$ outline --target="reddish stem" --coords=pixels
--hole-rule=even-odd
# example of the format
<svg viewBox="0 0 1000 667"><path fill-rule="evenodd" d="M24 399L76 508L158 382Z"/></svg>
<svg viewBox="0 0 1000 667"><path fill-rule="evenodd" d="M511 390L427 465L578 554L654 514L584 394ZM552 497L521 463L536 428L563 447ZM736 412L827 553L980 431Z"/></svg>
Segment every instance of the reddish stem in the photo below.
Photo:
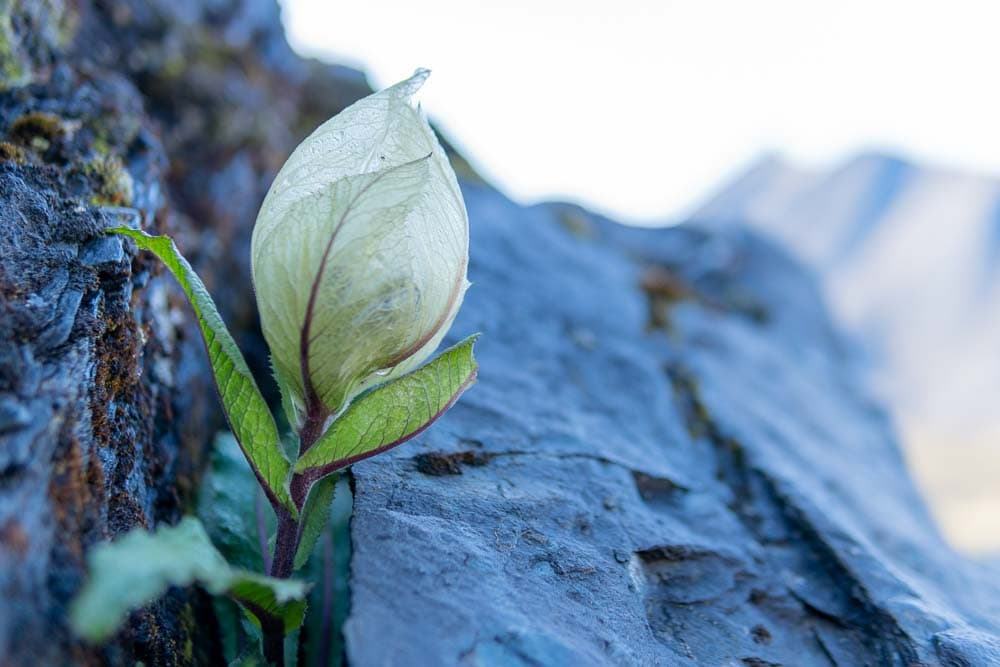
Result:
<svg viewBox="0 0 1000 667"><path fill-rule="evenodd" d="M292 500L300 512L297 519L288 510L281 506L276 509L277 519L277 532L273 557L268 568L268 574L273 577L284 579L290 577L294 568L295 556L299 546L303 526L301 513L314 480L294 473L290 485ZM283 623L271 623L266 626L262 623L265 658L272 664L283 667L284 663L284 640L285 636ZM308 418L300 431L300 452L307 451L322 434L322 423L325 419L312 419Z"/></svg>

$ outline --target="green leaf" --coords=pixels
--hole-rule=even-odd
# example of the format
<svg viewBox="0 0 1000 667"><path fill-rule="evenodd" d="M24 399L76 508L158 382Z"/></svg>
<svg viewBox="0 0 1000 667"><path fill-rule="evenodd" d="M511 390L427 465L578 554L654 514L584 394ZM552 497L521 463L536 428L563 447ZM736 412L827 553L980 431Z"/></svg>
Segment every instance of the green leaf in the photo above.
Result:
<svg viewBox="0 0 1000 667"><path fill-rule="evenodd" d="M211 363L216 384L227 417L234 434L257 477L274 503L283 505L294 517L298 512L285 486L290 464L281 450L277 428L273 417L243 357L203 283L169 237L148 235L144 232L122 227L107 230L134 239L139 247L153 252L170 270L188 297L198 320Z"/></svg>
<svg viewBox="0 0 1000 667"><path fill-rule="evenodd" d="M313 485L307 501L301 515L303 525L299 544L294 561L294 570L299 570L304 566L313 552L319 537L326 527L329 521L331 505L334 499L338 480L338 476L332 475Z"/></svg>
<svg viewBox="0 0 1000 667"><path fill-rule="evenodd" d="M379 387L355 400L324 434L297 462L294 470L308 479L318 479L330 473L396 446L420 433L444 413L476 379L478 367L473 355L473 346L478 333L443 352L435 359L418 370Z"/></svg>
<svg viewBox="0 0 1000 667"><path fill-rule="evenodd" d="M280 619L284 622L285 633L290 632L301 625L305 614L307 586L304 582L290 579L278 579L255 573L239 570L233 570L233 577L225 593L239 602L259 625L264 615Z"/></svg>
<svg viewBox="0 0 1000 667"><path fill-rule="evenodd" d="M220 432L216 436L207 471L200 485L197 512L212 542L232 566L255 572L266 572L264 550L270 555L268 540L275 527L274 513L238 444L230 432ZM212 600L224 654L231 663L239 657L249 658L259 657L261 666L266 664L261 656L260 630L236 601L227 597L217 596Z"/></svg>
<svg viewBox="0 0 1000 667"><path fill-rule="evenodd" d="M157 598L170 586L184 586L198 581L206 583L206 588L219 589L220 579L228 584L229 566L210 542L198 520L184 519L175 527L165 527L154 533L134 530L114 542L97 545L89 555L89 580L72 605L71 621L77 633L91 640L98 640L108 636L119 626L128 611L140 607Z"/></svg>
<svg viewBox="0 0 1000 667"><path fill-rule="evenodd" d="M219 630L219 638L223 655L230 665L238 664L237 662L245 653L252 652L262 653L262 649L259 639L252 642L248 640L247 634L243 629L243 623L246 619L246 615L238 603L226 597L216 596L212 598L212 607Z"/></svg>
<svg viewBox="0 0 1000 667"><path fill-rule="evenodd" d="M259 615L265 612L283 621L286 629L297 627L302 621L308 587L300 581L274 579L231 567L211 542L200 521L187 516L178 525L162 527L153 533L135 529L114 542L99 545L92 550L88 559L89 579L71 606L70 621L77 634L91 641L104 640L119 627L128 612L148 604L164 593L168 587L200 584L212 594L228 594L238 601L259 621Z"/></svg>
<svg viewBox="0 0 1000 667"><path fill-rule="evenodd" d="M228 431L216 434L207 472L202 479L198 501L197 513L213 543L231 565L256 572L266 572L264 550L276 524L274 513L234 437Z"/></svg>

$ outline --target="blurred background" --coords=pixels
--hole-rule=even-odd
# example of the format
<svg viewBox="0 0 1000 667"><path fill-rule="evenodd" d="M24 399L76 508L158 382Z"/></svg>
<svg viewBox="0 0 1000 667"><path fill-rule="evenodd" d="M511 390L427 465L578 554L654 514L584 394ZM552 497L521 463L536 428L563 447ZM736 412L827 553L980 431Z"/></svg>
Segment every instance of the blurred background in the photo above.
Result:
<svg viewBox="0 0 1000 667"><path fill-rule="evenodd" d="M407 76L419 65L435 71L420 99L432 118L481 174L521 203L559 199L578 203L628 224L670 224L693 218L713 224L748 224L761 229L818 272L831 307L866 357L874 385L893 411L912 468L948 538L957 546L973 553L1000 553L1000 220L1000 142L1000 93L993 84L1000 53L996 32L1000 9L977 0L942 3L768 0L754 3L532 0L497 3L454 0L336 3L325 0L283 0L283 17L292 45L302 54L363 68L377 89Z"/></svg>

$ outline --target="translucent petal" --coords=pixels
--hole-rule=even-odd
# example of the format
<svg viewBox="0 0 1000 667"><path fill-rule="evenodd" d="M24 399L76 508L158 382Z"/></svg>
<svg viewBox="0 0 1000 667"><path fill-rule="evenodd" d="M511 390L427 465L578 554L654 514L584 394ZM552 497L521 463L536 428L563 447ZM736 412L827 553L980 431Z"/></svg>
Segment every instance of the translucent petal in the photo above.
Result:
<svg viewBox="0 0 1000 667"><path fill-rule="evenodd" d="M336 413L360 390L416 367L436 348L460 306L467 285L468 223L464 202L447 158L425 118L408 101L430 73L423 69L407 80L359 101L317 129L293 153L276 178L259 213L253 236L252 267L264 334L270 346L276 372L293 395L289 403Z"/></svg>

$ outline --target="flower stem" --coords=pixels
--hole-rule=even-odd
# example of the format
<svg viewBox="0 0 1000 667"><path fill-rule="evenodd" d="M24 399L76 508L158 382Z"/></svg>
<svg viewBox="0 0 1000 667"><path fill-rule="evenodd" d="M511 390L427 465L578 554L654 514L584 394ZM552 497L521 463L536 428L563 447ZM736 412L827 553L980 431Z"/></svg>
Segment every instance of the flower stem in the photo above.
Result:
<svg viewBox="0 0 1000 667"><path fill-rule="evenodd" d="M283 579L290 577L294 568L295 557L301 539L302 523L301 512L298 518L293 517L286 509L278 507L276 511L277 517L277 530L274 551L268 570L270 576ZM280 667L284 667L284 624L278 623L262 624L264 657L269 663ZM299 475L294 475L290 484L292 498L299 510L303 509L311 487L314 481ZM309 420L300 432L300 451L305 452L320 436L321 421Z"/></svg>
<svg viewBox="0 0 1000 667"><path fill-rule="evenodd" d="M277 531L275 547L269 575L276 578L288 578L292 573L295 555L300 537L300 522L294 518L287 512L280 512L278 518Z"/></svg>
<svg viewBox="0 0 1000 667"><path fill-rule="evenodd" d="M274 554L268 574L273 577L286 579L292 574L295 554L298 547L300 536L300 522L291 516L289 512L282 510L278 513L278 524ZM284 641L285 637L284 624L280 619L271 619L279 622L264 623L262 618L261 628L263 636L263 648L265 658L269 664L284 667Z"/></svg>
<svg viewBox="0 0 1000 667"><path fill-rule="evenodd" d="M263 638L263 648L265 659L269 665L273 665L277 667L284 667L284 623L279 618L271 617L261 617L261 627Z"/></svg>

